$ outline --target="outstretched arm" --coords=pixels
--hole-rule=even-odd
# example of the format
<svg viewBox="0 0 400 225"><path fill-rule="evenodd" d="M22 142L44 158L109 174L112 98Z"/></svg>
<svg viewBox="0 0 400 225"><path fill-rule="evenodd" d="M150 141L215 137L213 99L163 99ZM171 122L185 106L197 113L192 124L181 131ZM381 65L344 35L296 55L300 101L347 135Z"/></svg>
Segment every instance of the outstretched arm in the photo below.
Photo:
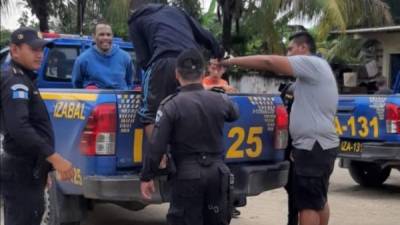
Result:
<svg viewBox="0 0 400 225"><path fill-rule="evenodd" d="M293 69L289 61L288 57L283 56L271 55L252 55L254 56L249 56L237 57L221 61L221 64L227 66L231 66L235 65L249 69L264 70L273 72L279 75L286 75L293 76Z"/></svg>

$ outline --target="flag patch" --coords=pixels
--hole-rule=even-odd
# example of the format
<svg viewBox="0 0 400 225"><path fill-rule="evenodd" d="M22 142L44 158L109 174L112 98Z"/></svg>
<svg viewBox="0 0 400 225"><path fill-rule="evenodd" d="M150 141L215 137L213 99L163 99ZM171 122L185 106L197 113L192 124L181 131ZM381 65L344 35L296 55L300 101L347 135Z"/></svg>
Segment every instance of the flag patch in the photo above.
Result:
<svg viewBox="0 0 400 225"><path fill-rule="evenodd" d="M26 85L22 84L16 84L12 86L11 85L12 97L14 99L29 99L29 89Z"/></svg>

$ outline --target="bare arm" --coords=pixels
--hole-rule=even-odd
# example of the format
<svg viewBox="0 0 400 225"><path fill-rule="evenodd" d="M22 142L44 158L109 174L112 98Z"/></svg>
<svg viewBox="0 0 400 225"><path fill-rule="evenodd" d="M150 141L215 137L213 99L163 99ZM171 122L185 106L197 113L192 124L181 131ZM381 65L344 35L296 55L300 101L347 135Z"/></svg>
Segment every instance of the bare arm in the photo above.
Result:
<svg viewBox="0 0 400 225"><path fill-rule="evenodd" d="M283 56L271 55L255 55L251 56L237 57L221 61L221 64L227 66L231 66L235 65L249 69L263 70L267 71L271 71L279 75L286 75L293 76L293 69L287 57Z"/></svg>

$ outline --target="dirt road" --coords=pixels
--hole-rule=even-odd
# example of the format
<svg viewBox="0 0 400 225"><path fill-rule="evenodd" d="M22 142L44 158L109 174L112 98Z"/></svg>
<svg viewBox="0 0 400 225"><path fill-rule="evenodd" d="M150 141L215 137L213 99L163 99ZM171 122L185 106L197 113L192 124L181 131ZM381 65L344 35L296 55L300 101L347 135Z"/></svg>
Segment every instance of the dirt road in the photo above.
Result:
<svg viewBox="0 0 400 225"><path fill-rule="evenodd" d="M332 176L329 197L331 205L331 220L330 225L400 225L400 172L395 170L382 188L376 189L368 189L358 186L350 177L347 170L336 167ZM280 189L264 193L256 197L249 198L246 208L240 208L242 214L239 219L234 219L231 224L234 225L285 225L287 212L286 205L287 198L284 189ZM111 205L107 205L97 206L94 212L90 214L88 219L83 225L107 225L111 224L118 225L166 225L165 216L168 204L156 206L151 206L139 212L133 212Z"/></svg>

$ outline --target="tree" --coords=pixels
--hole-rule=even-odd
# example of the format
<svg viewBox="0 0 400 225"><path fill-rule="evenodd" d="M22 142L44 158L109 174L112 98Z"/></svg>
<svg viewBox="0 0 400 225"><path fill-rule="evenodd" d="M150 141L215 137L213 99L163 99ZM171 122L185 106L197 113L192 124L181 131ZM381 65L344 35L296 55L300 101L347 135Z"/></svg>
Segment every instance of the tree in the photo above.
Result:
<svg viewBox="0 0 400 225"><path fill-rule="evenodd" d="M218 16L221 17L222 15L222 44L225 50L229 52L231 48L232 34L232 24L234 20L236 23L236 32L239 32L239 19L241 15L243 6L244 5L242 0L218 0Z"/></svg>
<svg viewBox="0 0 400 225"><path fill-rule="evenodd" d="M201 13L201 9L200 2L197 0L171 0L172 5L176 6L185 10L188 14L197 19L200 19Z"/></svg>
<svg viewBox="0 0 400 225"><path fill-rule="evenodd" d="M1 49L7 45L9 44L10 37L11 35L11 31L8 30L2 27L0 27L0 49Z"/></svg>
<svg viewBox="0 0 400 225"><path fill-rule="evenodd" d="M48 32L49 31L49 27L48 23L50 7L50 1L46 0L27 0L28 6L31 8L32 14L36 15L39 21L39 27L40 31L44 32Z"/></svg>
<svg viewBox="0 0 400 225"><path fill-rule="evenodd" d="M236 21L236 32L240 33L239 27L248 27L251 23L246 23L251 17L258 18L255 22L256 26L262 29L270 26L277 22L278 17L282 15L282 13L288 17L307 20L312 19L317 20L318 36L322 39L326 38L330 31L337 29L342 30L349 28L369 26L379 26L392 24L391 14L388 5L382 1L378 0L331 0L327 1L315 0L277 0L273 1L253 0L218 0L219 8L222 15L223 33L222 38L225 49L229 50L231 47L233 22ZM274 32L274 27L273 25L270 32L263 37L273 40L280 35ZM285 25L281 23L276 25Z"/></svg>

